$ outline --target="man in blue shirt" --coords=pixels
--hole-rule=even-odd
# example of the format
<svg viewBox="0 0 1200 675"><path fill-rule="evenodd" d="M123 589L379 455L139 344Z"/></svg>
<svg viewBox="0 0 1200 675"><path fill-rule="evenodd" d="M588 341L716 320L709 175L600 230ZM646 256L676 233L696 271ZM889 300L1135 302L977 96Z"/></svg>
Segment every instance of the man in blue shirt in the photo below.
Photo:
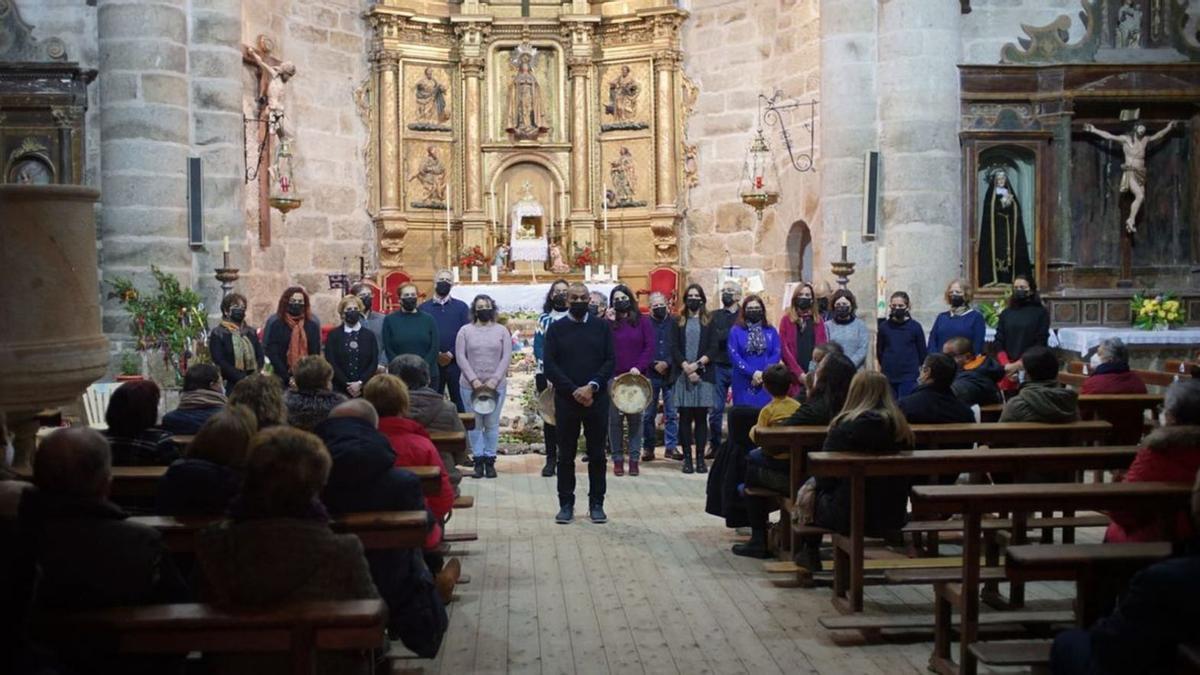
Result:
<svg viewBox="0 0 1200 675"><path fill-rule="evenodd" d="M437 364L439 373L437 389L439 393L448 388L451 400L459 412L465 411L459 387L460 369L454 358L456 340L459 329L469 323L469 309L466 303L450 296L453 285L453 276L448 269L440 269L435 275L434 297L421 304L418 310L433 317L438 329L439 341Z"/></svg>
<svg viewBox="0 0 1200 675"><path fill-rule="evenodd" d="M677 439L678 435L678 418L673 395L672 386L678 374L672 356L676 332L675 321L668 308L665 296L658 291L650 294L651 323L655 334L655 350L651 368L646 374L650 380L652 388L652 397L643 415L643 461L655 460L655 421L660 395L662 400L664 419L664 455L669 459L678 459Z"/></svg>

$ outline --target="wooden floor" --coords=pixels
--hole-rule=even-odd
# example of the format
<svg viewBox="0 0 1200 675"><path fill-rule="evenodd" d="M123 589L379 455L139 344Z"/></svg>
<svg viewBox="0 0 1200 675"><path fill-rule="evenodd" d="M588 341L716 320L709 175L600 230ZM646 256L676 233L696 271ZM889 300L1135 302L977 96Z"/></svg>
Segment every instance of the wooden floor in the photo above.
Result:
<svg viewBox="0 0 1200 675"><path fill-rule="evenodd" d="M586 517L586 468L578 463L577 521L568 525L555 525L555 480L540 477L541 455L498 458L499 479L464 479L462 491L475 496L475 508L454 513L448 531L478 531L479 541L453 546L472 582L460 586L450 607L450 628L437 660L395 659L393 672L462 673L812 673L925 673L932 644L923 640L866 645L858 634L832 634L816 624L819 617L834 614L828 588L800 589L774 587L759 561L732 556L728 548L741 539L718 519L703 513L705 476L680 474L678 462L662 460L644 464L639 478L608 476L607 524L593 525ZM867 612L932 612L928 587L867 587ZM1068 608L1073 589L1065 584L1033 584L1028 588L1029 608Z"/></svg>

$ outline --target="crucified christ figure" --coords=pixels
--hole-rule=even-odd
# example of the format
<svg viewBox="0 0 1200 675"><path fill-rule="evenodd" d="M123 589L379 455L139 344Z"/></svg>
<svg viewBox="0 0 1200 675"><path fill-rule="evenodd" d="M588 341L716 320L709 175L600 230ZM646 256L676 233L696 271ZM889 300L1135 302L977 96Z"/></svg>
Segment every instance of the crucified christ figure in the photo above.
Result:
<svg viewBox="0 0 1200 675"><path fill-rule="evenodd" d="M1084 125L1084 131L1111 141L1119 142L1123 148L1125 161L1122 167L1123 172L1119 191L1132 193L1133 197L1129 215L1125 222L1125 230L1131 234L1136 232L1136 219L1144 200L1146 179L1147 175L1145 161L1148 146L1166 136L1178 123L1174 121L1152 136L1148 136L1145 124L1137 123L1131 132L1121 135L1117 135L1101 130L1090 124Z"/></svg>

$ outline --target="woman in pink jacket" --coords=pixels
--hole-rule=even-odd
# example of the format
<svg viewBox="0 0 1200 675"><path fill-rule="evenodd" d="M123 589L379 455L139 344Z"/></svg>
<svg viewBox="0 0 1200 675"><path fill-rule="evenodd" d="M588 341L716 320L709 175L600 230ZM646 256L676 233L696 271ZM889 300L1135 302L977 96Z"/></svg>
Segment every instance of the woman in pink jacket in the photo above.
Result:
<svg viewBox="0 0 1200 675"><path fill-rule="evenodd" d="M801 282L794 290L785 318L780 322L779 330L781 346L782 361L794 377L794 383L788 392L790 396L802 398L804 377L811 364L813 348L827 342L827 338L824 323L816 313L814 288L810 282Z"/></svg>

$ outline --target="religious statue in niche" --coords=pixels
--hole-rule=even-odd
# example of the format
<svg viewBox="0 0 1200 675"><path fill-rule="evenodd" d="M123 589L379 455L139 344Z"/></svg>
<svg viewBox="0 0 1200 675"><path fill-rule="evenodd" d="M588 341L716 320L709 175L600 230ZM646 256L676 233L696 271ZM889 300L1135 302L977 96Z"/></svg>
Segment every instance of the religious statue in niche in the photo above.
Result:
<svg viewBox="0 0 1200 675"><path fill-rule="evenodd" d="M410 203L411 208L424 209L435 209L439 210L447 208L445 199L447 170L433 146L427 146L425 157L420 160L413 174L408 178L409 182L416 180L423 191L423 195Z"/></svg>
<svg viewBox="0 0 1200 675"><path fill-rule="evenodd" d="M408 125L409 129L417 131L427 131L448 132L452 129L447 123L450 118L446 101L447 88L437 80L432 67L425 67L423 73L423 77L417 81L414 87L416 106L416 113L418 120Z"/></svg>
<svg viewBox="0 0 1200 675"><path fill-rule="evenodd" d="M1130 192L1133 196L1130 211L1125 223L1125 230L1131 234L1136 232L1136 220L1144 200L1147 175L1145 160L1148 146L1165 137L1179 122L1173 121L1154 135L1148 136L1146 126L1137 120L1138 110L1122 110L1122 121L1132 122L1132 129L1125 134L1117 135L1103 131L1090 124L1084 125L1084 131L1108 140L1120 143L1124 153L1123 171L1120 186L1120 193Z"/></svg>
<svg viewBox="0 0 1200 675"><path fill-rule="evenodd" d="M23 158L16 162L10 172L9 182L21 185L48 185L52 183L52 168L42 159L29 157Z"/></svg>
<svg viewBox="0 0 1200 675"><path fill-rule="evenodd" d="M628 147L621 146L616 159L610 162L609 170L611 183L611 189L607 191L605 198L609 208L630 208L646 206L646 201L637 201L635 197L637 186L637 174L634 159Z"/></svg>
<svg viewBox="0 0 1200 675"><path fill-rule="evenodd" d="M516 140L537 140L539 136L549 130L541 88L534 71L537 57L537 49L528 43L524 43L513 50L510 62L514 70L512 79L508 86L507 109L505 117L506 126L505 130Z"/></svg>
<svg viewBox="0 0 1200 675"><path fill-rule="evenodd" d="M1142 26L1142 12L1136 5L1135 0L1124 0L1118 12L1117 33L1117 48L1135 48L1139 46Z"/></svg>
<svg viewBox="0 0 1200 675"><path fill-rule="evenodd" d="M978 249L979 287L1011 284L1015 276L1022 274L1029 275L1033 272L1028 240L1018 198L1009 181L1008 171L1001 167L996 167L989 172L988 185L984 197Z"/></svg>
<svg viewBox="0 0 1200 675"><path fill-rule="evenodd" d="M614 121L600 125L602 132L618 130L639 130L648 128L648 124L634 119L637 113L638 98L641 87L632 74L630 66L622 64L620 74L608 83L608 102L604 106L604 113L612 117Z"/></svg>

